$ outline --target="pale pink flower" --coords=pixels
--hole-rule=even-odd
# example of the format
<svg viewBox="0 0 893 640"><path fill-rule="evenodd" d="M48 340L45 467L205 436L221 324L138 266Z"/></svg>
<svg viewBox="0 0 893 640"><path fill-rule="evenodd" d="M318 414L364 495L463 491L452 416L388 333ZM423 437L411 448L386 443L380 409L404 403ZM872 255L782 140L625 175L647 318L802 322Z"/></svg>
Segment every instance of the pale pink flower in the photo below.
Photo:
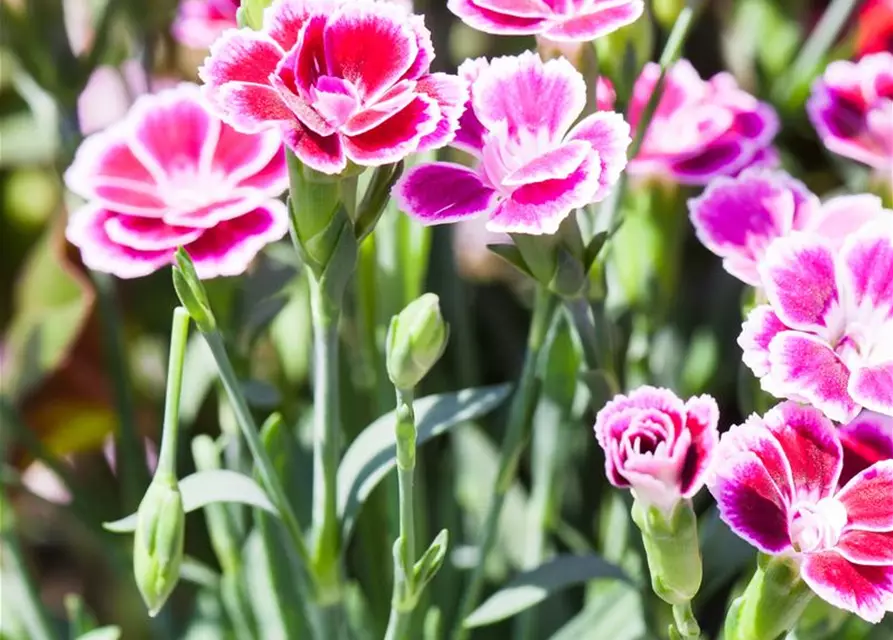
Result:
<svg viewBox="0 0 893 640"><path fill-rule="evenodd" d="M487 229L496 233L553 234L572 210L603 199L616 182L626 163L625 153L630 141L629 127L619 113L598 111L571 127L582 112L586 101L586 86L582 77L565 58L544 62L531 51L520 56L466 61L460 68L460 75L471 83L471 99L461 119L453 145L473 154L480 162L475 170L445 161L420 165L409 170L395 187L393 193L401 209L425 224L448 223L484 214L488 218Z"/></svg>
<svg viewBox="0 0 893 640"><path fill-rule="evenodd" d="M893 608L893 490L893 460L879 461L856 475L841 487L840 479L844 455L835 426L816 409L785 401L761 418L755 416L723 435L717 448L708 487L718 503L721 517L734 532L765 554L790 556L799 566L802 579L816 595L834 606L853 613L870 622L877 623Z"/></svg>
<svg viewBox="0 0 893 640"><path fill-rule="evenodd" d="M177 248L183 245L191 255L201 278L241 274L263 246L282 237L287 230L287 208L277 197L287 188L288 180L282 144L276 132L249 135L237 132L210 113L196 85L182 84L175 88L139 97L124 120L84 140L65 176L67 186L88 202L71 214L66 231L67 239L80 248L83 261L90 268L126 278L144 276L170 263Z"/></svg>
<svg viewBox="0 0 893 640"><path fill-rule="evenodd" d="M759 265L767 249L774 240L800 230L817 233L836 246L840 245L848 235L870 221L893 213L883 208L880 198L868 194L836 197L823 204L800 182L783 172L751 168L734 178L722 177L715 178L700 196L688 201L690 217L699 240L712 252L723 258L723 265L728 272L749 285L760 286Z"/></svg>
<svg viewBox="0 0 893 640"><path fill-rule="evenodd" d="M671 67L666 75L663 93L638 155L630 160L628 171L632 174L668 179L682 184L705 185L718 176L735 175L749 166L768 166L775 157L771 144L779 128L778 118L773 108L741 89L731 74L722 72L705 82L687 60L680 60ZM648 62L635 84L628 114L630 125L635 128L655 88L660 71L657 64Z"/></svg>
<svg viewBox="0 0 893 640"><path fill-rule="evenodd" d="M882 52L865 56L857 62L836 61L829 64L824 74L814 85L812 94L807 103L807 111L822 141L829 150L877 169L889 180L893 180L893 52Z"/></svg>
<svg viewBox="0 0 893 640"><path fill-rule="evenodd" d="M761 380L762 388L776 396L811 403L831 419L841 422L851 421L863 408L893 416L893 247L893 218L885 216L848 235L839 251L820 235L800 232L772 243L759 266L762 285L769 303L755 308L748 316L738 341L743 350L743 360Z"/></svg>
<svg viewBox="0 0 893 640"><path fill-rule="evenodd" d="M204 49L209 47L226 29L235 27L237 23L237 11L240 5L240 0L182 0L179 6L176 18L172 26L172 32L175 38L183 45L196 49Z"/></svg>
<svg viewBox="0 0 893 640"><path fill-rule="evenodd" d="M714 399L707 395L691 398L685 403L670 390L645 386L638 388L627 396L618 395L598 413L594 430L598 442L605 452L607 478L615 487L631 488L637 499L668 512L681 500L693 497L704 485L714 449L718 441L718 408Z"/></svg>
<svg viewBox="0 0 893 640"><path fill-rule="evenodd" d="M211 54L198 73L205 83L206 94L224 119L240 131L253 132L277 127L287 144L304 164L323 173L339 174L350 162L363 166L376 166L398 162L409 154L441 147L452 141L466 98L466 84L453 75L428 72L434 56L430 35L421 18L389 3L335 0L278 0L265 12L263 31L229 30L211 47Z"/></svg>
<svg viewBox="0 0 893 640"><path fill-rule="evenodd" d="M590 41L610 33L633 22L642 15L644 7L643 0L448 0L447 7L456 15L471 27L487 33L501 35L540 35L557 42L581 42Z"/></svg>

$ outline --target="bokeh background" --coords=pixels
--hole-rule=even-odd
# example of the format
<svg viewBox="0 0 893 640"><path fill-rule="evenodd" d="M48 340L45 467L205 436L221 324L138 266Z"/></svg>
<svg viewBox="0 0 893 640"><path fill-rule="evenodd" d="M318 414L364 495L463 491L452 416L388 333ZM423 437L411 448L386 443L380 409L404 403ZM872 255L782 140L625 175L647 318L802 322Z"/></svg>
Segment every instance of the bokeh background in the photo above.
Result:
<svg viewBox="0 0 893 640"><path fill-rule="evenodd" d="M118 518L134 505L117 476L111 436L118 422L114 381L127 379L150 467L160 427L171 308L176 304L168 269L130 282L92 278L63 237L69 197L59 178L82 134L98 131L122 117L135 96L184 80L192 82L206 51L181 45L170 33L177 6L175 0L0 0L0 380L3 396L2 437L5 527L13 523L39 594L66 636L66 611L84 604L100 621L122 625L125 638L213 637L219 606L196 597L200 574L184 582L163 614L150 624L134 590L126 559L127 540L112 539L85 523ZM525 280L485 247L498 239L474 223L423 231L391 209L385 216L374 247L366 248L344 325L345 427L349 437L391 407L392 398L380 368L380 349L387 318L423 290L439 293L452 330L449 350L423 391L434 392L516 379L523 358L530 296ZM613 249L617 265L608 275L608 308L630 386L643 381L669 386L683 395L709 392L719 400L725 428L765 403L741 362L736 340L741 324L742 288L696 240L685 219L684 202L697 190L641 183L625 204L633 218ZM749 92L775 105L784 124L776 142L784 167L822 196L864 190L872 185L867 171L826 153L802 108L817 68L790 78L790 64L827 6L820 0L716 0L707 3L684 50L704 78L727 68ZM536 416L542 427L508 501L491 573L492 584L500 584L523 564L531 468L544 455L554 464L549 500L553 545L562 549L608 548L626 535L623 502L605 488L601 460L591 437L591 414L574 402L576 358L568 328L556 328L547 399ZM311 405L307 380L310 333L306 290L287 241L268 247L247 275L208 283L259 416L279 406L300 438ZM431 588L446 620L455 609L474 534L485 506L505 416L499 414L424 447L420 465L427 531L449 526L455 542L453 557ZM599 65L624 95L643 61L657 56L682 0L653 0L647 18L598 43ZM489 37L458 22L441 0L418 0L415 5L434 35L435 70L453 71L464 58L516 53L536 45L532 38ZM351 574L357 577L374 611L386 611L390 590L390 537L377 519L393 517L393 487L386 483L373 497L351 554ZM230 412L218 391L214 367L198 342L190 344L182 425L192 435L232 430ZM729 592L752 551L717 526L705 552L710 584L699 605L706 630L715 630ZM860 3L827 58L851 58L866 50L893 49L893 8L883 0ZM565 637L586 637L565 626L583 606L582 587L539 608L537 637L547 637L565 627ZM213 568L216 562L200 513L188 518L187 554ZM309 493L309 451L296 447L292 468L297 493ZM83 499L72 499L37 453L58 461L75 479ZM111 368L104 348L118 339L126 350L126 371ZM123 331L115 336L102 321L104 300L121 315ZM505 638L507 625L481 631L479 637ZM613 640L621 640L630 623L620 617ZM12 602L9 585L0 594L0 607Z"/></svg>

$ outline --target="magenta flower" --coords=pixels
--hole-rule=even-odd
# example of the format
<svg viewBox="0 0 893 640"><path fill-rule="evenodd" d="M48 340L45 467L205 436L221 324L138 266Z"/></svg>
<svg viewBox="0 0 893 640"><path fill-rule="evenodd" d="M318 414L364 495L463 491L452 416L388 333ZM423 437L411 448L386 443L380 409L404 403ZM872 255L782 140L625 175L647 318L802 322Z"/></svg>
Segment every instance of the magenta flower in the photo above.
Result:
<svg viewBox="0 0 893 640"><path fill-rule="evenodd" d="M749 285L760 286L758 266L771 242L799 230L817 233L834 245L839 245L850 234L868 222L892 212L885 212L880 198L870 195L842 196L830 200L823 205L803 184L783 172L750 168L735 178L719 177L710 182L702 195L688 201L690 217L699 240L712 252L723 258L723 265L728 272Z"/></svg>
<svg viewBox="0 0 893 640"><path fill-rule="evenodd" d="M84 141L65 175L66 185L88 202L70 216L66 233L69 241L80 248L83 261L90 268L128 278L146 275L172 262L176 247L186 247L201 278L241 274L263 246L282 237L287 229L287 209L277 198L287 188L288 178L281 142L275 131L254 135L241 134L211 115L196 85L182 84L172 89L138 98L125 119Z"/></svg>
<svg viewBox="0 0 893 640"><path fill-rule="evenodd" d="M590 41L610 33L633 22L641 16L644 6L643 0L448 0L447 5L450 10L472 28L491 34L502 35L541 35L556 42L581 42Z"/></svg>
<svg viewBox="0 0 893 640"><path fill-rule="evenodd" d="M172 26L172 33L177 41L186 46L197 49L204 49L209 47L224 31L237 25L237 11L240 5L240 0L182 0L179 6L176 18Z"/></svg>
<svg viewBox="0 0 893 640"><path fill-rule="evenodd" d="M365 166L376 166L397 162L412 153L441 147L452 140L467 97L465 83L455 76L428 72L434 56L430 35L419 16L411 16L395 4L335 0L278 0L265 12L263 31L229 30L211 47L211 54L199 71L208 96L226 122L242 132L254 132L277 126L288 145L307 166L330 175L342 172L350 162Z"/></svg>
<svg viewBox="0 0 893 640"><path fill-rule="evenodd" d="M893 460L893 417L884 415L869 411L862 411L854 420L838 429L838 433L843 447L843 468L839 484L843 485L859 473L876 463L885 460Z"/></svg>
<svg viewBox="0 0 893 640"><path fill-rule="evenodd" d="M483 214L488 215L487 229L496 233L553 234L572 210L605 197L626 164L625 152L630 142L628 124L615 112L596 112L570 128L585 107L586 89L583 78L565 58L542 62L538 55L528 52L516 57L498 58L489 63L483 59L466 61L460 68L460 76L471 82L471 96L453 144L481 160L476 170L443 161L420 165L408 171L392 191L401 209L425 224L449 223Z"/></svg>
<svg viewBox="0 0 893 640"><path fill-rule="evenodd" d="M684 403L670 390L645 386L637 389L628 396L618 395L598 413L594 430L598 442L605 452L607 477L615 487L631 488L636 498L669 512L679 500L693 497L701 489L718 437L717 424L720 417L715 399L706 395L692 398Z"/></svg>
<svg viewBox="0 0 893 640"><path fill-rule="evenodd" d="M779 128L778 117L771 106L758 100L738 87L734 78L728 72L719 74L704 82L688 61L682 60L672 66L666 76L663 94L638 155L629 161L630 174L660 177L684 184L705 185L717 176L734 175L750 166L767 166L775 156L771 143ZM635 127L655 87L659 74L658 64L648 63L635 83L628 116L631 126Z"/></svg>
<svg viewBox="0 0 893 640"><path fill-rule="evenodd" d="M878 462L839 487L843 453L834 425L815 408L784 402L761 418L754 416L744 424L733 428L720 439L708 486L718 504L722 519L741 537L766 554L790 556L798 561L803 581L824 601L876 623L893 607L893 491L893 460Z"/></svg>
<svg viewBox="0 0 893 640"><path fill-rule="evenodd" d="M862 408L893 416L893 294L893 217L886 216L864 226L846 239L838 252L818 235L801 233L777 240L770 246L760 267L762 282L769 304L756 307L748 316L738 341L744 351L743 360L761 380L762 388L776 396L810 403L838 422L850 422Z"/></svg>
<svg viewBox="0 0 893 640"><path fill-rule="evenodd" d="M889 175L893 168L893 52L882 52L866 56L857 62L836 61L829 64L824 74L814 85L812 94L807 103L807 111L822 141L830 151L873 167Z"/></svg>

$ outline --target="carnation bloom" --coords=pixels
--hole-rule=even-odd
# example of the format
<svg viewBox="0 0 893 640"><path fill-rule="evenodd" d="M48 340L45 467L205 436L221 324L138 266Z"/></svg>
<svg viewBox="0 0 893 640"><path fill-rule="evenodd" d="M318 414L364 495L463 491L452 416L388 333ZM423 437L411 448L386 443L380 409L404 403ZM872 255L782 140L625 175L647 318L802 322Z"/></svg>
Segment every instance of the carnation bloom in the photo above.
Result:
<svg viewBox="0 0 893 640"><path fill-rule="evenodd" d="M733 175L753 165L765 166L771 164L775 155L771 143L779 128L778 118L772 107L742 90L730 73L719 73L708 81L703 81L688 60L680 60L671 67L665 77L663 93L638 154L630 161L628 170L632 174L666 178L683 184L704 185L720 175ZM635 83L628 113L629 124L635 128L655 88L660 72L658 64L648 63Z"/></svg>
<svg viewBox="0 0 893 640"><path fill-rule="evenodd" d="M208 48L224 30L237 26L237 11L240 5L240 0L182 0L179 6L176 18L172 26L172 32L175 38L185 46L197 49Z"/></svg>
<svg viewBox="0 0 893 640"><path fill-rule="evenodd" d="M679 500L693 497L703 485L712 454L718 440L717 426L719 414L715 400L707 395L691 398L685 403L669 390L645 386L637 389L628 396L618 395L598 413L594 430L598 442L605 452L607 477L615 487L631 488L637 499L669 512Z"/></svg>
<svg viewBox="0 0 893 640"><path fill-rule="evenodd" d="M887 610L893 609L893 491L893 460L879 462L859 473L841 488L839 484L843 453L834 425L816 409L785 401L761 418L755 416L724 434L717 448L708 487L717 501L722 519L740 536L766 554L791 556L799 564L802 580L823 600L872 622L879 622Z"/></svg>
<svg viewBox="0 0 893 640"><path fill-rule="evenodd" d="M537 34L558 42L586 42L605 35L633 22L641 16L644 6L643 0L448 0L447 7L468 25L483 32L500 35L526 35Z"/></svg>
<svg viewBox="0 0 893 640"><path fill-rule="evenodd" d="M67 239L80 248L83 261L90 268L128 278L146 275L172 262L176 247L184 246L193 259L200 278L241 274L263 246L282 237L287 230L287 208L276 198L287 188L288 178L281 142L276 132L248 135L239 133L209 113L197 86L183 83L175 88L139 97L124 120L84 140L64 177L68 188L88 201L71 215L66 232Z"/></svg>
<svg viewBox="0 0 893 640"><path fill-rule="evenodd" d="M843 447L843 468L840 481L841 485L847 482L860 472L877 462L885 460L893 460L893 417L869 411L862 411L854 420L838 429L838 433Z"/></svg>
<svg viewBox="0 0 893 640"><path fill-rule="evenodd" d="M883 52L866 56L857 62L839 60L828 65L823 76L817 80L807 104L807 111L823 143L831 151L890 174L893 169L893 52Z"/></svg>
<svg viewBox="0 0 893 640"><path fill-rule="evenodd" d="M476 170L444 161L420 165L408 171L395 187L393 193L401 209L425 224L453 222L483 214L488 216L487 229L496 233L553 234L572 210L605 197L626 164L625 153L630 141L628 125L617 112L596 112L570 128L586 106L586 86L582 77L565 58L544 62L531 51L517 57L501 57L488 62L483 59L466 61L460 68L460 75L471 83L471 97L453 144L480 159Z"/></svg>
<svg viewBox="0 0 893 640"><path fill-rule="evenodd" d="M873 53L888 51L893 51L893 0L867 0L862 6L858 14L855 44L855 51L857 58Z"/></svg>
<svg viewBox="0 0 893 640"><path fill-rule="evenodd" d="M365 166L377 166L397 162L411 153L439 148L452 140L466 97L466 84L453 75L428 72L434 56L430 35L421 19L392 4L341 0L278 0L265 12L263 30L228 30L214 45L199 74L205 83L206 94L225 120L240 131L251 132L278 127L286 143L304 164L323 173L338 174L351 162Z"/></svg>
<svg viewBox="0 0 893 640"><path fill-rule="evenodd" d="M709 184L702 195L688 201L690 217L699 240L714 253L723 258L723 265L728 272L749 285L760 286L758 266L771 242L799 230L811 231L821 235L833 244L841 244L844 238L867 222L886 214L879 197L871 195L839 196L823 204L802 183L783 172L751 168L734 178L718 177Z"/></svg>
<svg viewBox="0 0 893 640"><path fill-rule="evenodd" d="M810 403L838 422L849 422L864 408L893 416L893 236L893 216L884 216L847 237L839 250L816 234L797 233L773 242L759 267L768 304L757 306L748 316L738 341L744 351L743 360L761 380L762 387L774 395Z"/></svg>

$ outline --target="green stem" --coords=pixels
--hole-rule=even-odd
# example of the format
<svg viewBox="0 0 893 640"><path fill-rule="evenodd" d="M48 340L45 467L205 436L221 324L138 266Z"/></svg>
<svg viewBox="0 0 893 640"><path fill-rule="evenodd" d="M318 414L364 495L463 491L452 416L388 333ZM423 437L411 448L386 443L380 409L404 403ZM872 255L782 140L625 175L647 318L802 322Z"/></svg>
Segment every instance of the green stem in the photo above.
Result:
<svg viewBox="0 0 893 640"><path fill-rule="evenodd" d="M161 446L158 459L157 473L168 473L176 475L177 444L179 429L179 413L185 355L191 317L183 307L176 307L173 313L170 350L166 388Z"/></svg>
<svg viewBox="0 0 893 640"><path fill-rule="evenodd" d="M532 321L528 337L527 350L520 380L511 404L507 427L500 453L499 468L495 486L489 502L478 552L479 560L472 572L453 627L452 636L453 640L462 640L468 636L468 629L463 626L463 622L476 606L483 588L485 560L495 541L497 532L500 513L507 493L515 478L519 460L530 434L531 419L539 394L537 369L540 353L544 345L549 328L558 305L558 299L542 285L538 284Z"/></svg>
<svg viewBox="0 0 893 640"><path fill-rule="evenodd" d="M780 102L786 102L797 89L810 81L822 58L833 45L859 0L833 0L812 32L787 72L781 76L772 88L772 95Z"/></svg>
<svg viewBox="0 0 893 640"><path fill-rule="evenodd" d="M414 582L415 546L415 529L413 484L416 456L416 434L415 418L412 405L414 395L410 391L398 391L396 435L398 471L399 519L399 538L396 544L394 556L394 582L391 611L385 640L400 640L409 637L413 611L418 598Z"/></svg>
<svg viewBox="0 0 893 640"><path fill-rule="evenodd" d="M599 309L598 313L594 312L590 301L583 297L567 301L565 303L573 325L582 345L584 361L588 370L602 370L609 374L616 380L613 351L609 326L605 319L603 310Z"/></svg>
<svg viewBox="0 0 893 640"><path fill-rule="evenodd" d="M675 630L681 640L697 640L700 636L700 628L692 610L690 601L686 603L672 606Z"/></svg>
<svg viewBox="0 0 893 640"><path fill-rule="evenodd" d="M98 303L104 331L103 336L108 368L112 378L116 411L119 419L119 427L115 439L117 468L122 482L125 505L125 510L135 510L141 500L143 492L148 483L149 476L145 454L137 432L133 402L122 331L122 322L116 306L114 288L114 281L110 275L98 272L92 272L92 276L97 292Z"/></svg>
<svg viewBox="0 0 893 640"><path fill-rule="evenodd" d="M327 606L339 603L342 597L340 558L340 528L337 511L337 473L339 461L339 442L341 434L338 361L339 357L338 329L340 314L338 302L329 299L324 288L312 273L310 279L311 308L314 342L314 359L313 502L312 514L315 531L313 558L315 574L320 591L317 595L321 603Z"/></svg>
<svg viewBox="0 0 893 640"><path fill-rule="evenodd" d="M15 533L15 520L13 509L4 491L0 490L0 545L2 552L4 583L9 579L12 583L10 593L3 592L11 602L4 601L4 609L8 604L10 612L14 611L27 637L33 640L53 640L56 636L52 629L51 623L41 602L34 584L29 575L20 545ZM19 598L12 599L13 594L19 594Z"/></svg>

